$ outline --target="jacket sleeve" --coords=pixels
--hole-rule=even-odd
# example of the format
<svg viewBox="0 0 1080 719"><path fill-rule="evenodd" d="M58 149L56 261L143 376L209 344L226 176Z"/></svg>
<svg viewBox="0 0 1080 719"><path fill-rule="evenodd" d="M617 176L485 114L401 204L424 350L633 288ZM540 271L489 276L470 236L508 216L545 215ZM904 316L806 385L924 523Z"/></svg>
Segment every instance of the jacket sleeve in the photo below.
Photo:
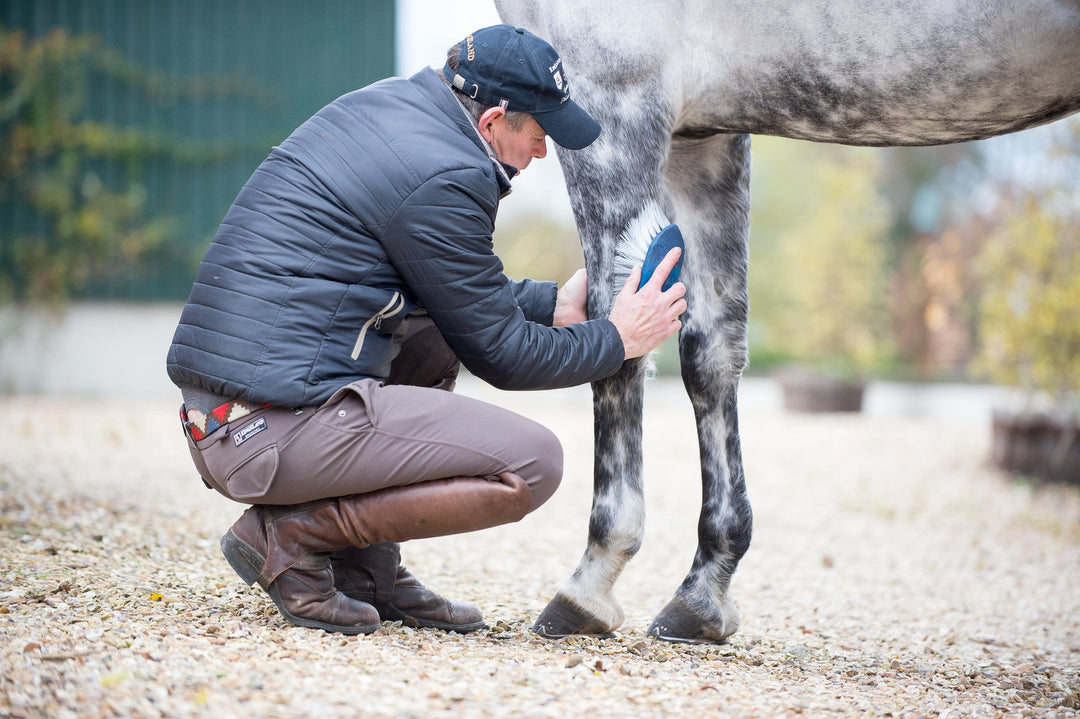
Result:
<svg viewBox="0 0 1080 719"><path fill-rule="evenodd" d="M515 285L503 274L502 264L493 251L491 236L495 200L476 189L492 184L480 169L469 168L445 172L425 182L408 196L380 234L387 254L415 298L427 311L463 364L475 375L501 389L543 389L565 387L594 381L614 374L622 365L624 349L616 327L606 319L594 320L556 329L528 319L517 297L528 298L529 318L549 321L555 305L551 287ZM548 293L548 300L540 300L537 292Z"/></svg>
<svg viewBox="0 0 1080 719"><path fill-rule="evenodd" d="M527 279L522 281L511 281L511 285L517 304L522 310L527 321L539 323L549 327L554 323L554 311L557 297L558 285L552 282Z"/></svg>

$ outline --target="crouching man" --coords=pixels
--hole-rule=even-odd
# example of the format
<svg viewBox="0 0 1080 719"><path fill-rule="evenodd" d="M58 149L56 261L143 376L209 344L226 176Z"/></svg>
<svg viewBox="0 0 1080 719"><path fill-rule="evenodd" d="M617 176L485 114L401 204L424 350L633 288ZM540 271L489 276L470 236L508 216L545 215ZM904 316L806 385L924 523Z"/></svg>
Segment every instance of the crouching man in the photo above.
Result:
<svg viewBox="0 0 1080 719"><path fill-rule="evenodd" d="M562 479L562 449L551 431L514 413L452 392L459 366L503 389L545 389L591 382L615 374L625 359L643 355L679 330L685 287L660 288L677 257L673 252L639 293L633 276L605 318L587 319L585 273L580 270L561 288L550 282L508 280L491 244L497 208L516 174L547 153L546 137L573 151L593 143L602 129L573 99L558 55L548 43L525 31L502 24L476 31L451 50L441 73L427 68L407 79L389 79L342 96L322 109L271 151L241 190L205 254L168 354L168 373L183 395L182 415L191 454L204 483L235 501L251 505L220 541L225 558L246 583L259 582L288 622L348 634L372 632L383 620L468 633L484 626L480 611L429 591L400 564L400 541L477 530L519 520L548 500Z"/></svg>

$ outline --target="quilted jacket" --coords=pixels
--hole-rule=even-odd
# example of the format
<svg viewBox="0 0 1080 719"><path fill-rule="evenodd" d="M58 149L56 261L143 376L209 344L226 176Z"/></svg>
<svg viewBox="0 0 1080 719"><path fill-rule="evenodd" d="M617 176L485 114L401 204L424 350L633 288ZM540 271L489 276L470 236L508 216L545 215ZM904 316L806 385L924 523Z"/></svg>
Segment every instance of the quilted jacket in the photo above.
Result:
<svg viewBox="0 0 1080 719"><path fill-rule="evenodd" d="M557 289L555 283L508 280L491 244L499 200L510 189L505 170L491 158L473 123L440 77L428 68L407 79L392 78L342 96L319 111L270 152L239 193L208 248L168 352L167 370L176 385L226 397L287 407L321 404L342 386L360 378L386 378L404 317L421 311L430 315L466 369L503 389L537 389L570 386L610 376L622 365L623 347L616 328L605 318L562 328L550 328Z"/></svg>

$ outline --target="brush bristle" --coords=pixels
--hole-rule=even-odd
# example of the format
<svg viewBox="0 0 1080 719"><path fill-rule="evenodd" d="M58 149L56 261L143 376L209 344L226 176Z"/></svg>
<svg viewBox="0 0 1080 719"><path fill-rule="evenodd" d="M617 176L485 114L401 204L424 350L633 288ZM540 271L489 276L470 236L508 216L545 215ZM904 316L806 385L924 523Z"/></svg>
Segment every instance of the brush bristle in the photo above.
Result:
<svg viewBox="0 0 1080 719"><path fill-rule="evenodd" d="M643 264L650 245L659 232L670 224L662 209L655 201L651 200L645 203L640 211L627 225L617 240L615 247L613 271L613 289L616 294L621 290L634 268Z"/></svg>

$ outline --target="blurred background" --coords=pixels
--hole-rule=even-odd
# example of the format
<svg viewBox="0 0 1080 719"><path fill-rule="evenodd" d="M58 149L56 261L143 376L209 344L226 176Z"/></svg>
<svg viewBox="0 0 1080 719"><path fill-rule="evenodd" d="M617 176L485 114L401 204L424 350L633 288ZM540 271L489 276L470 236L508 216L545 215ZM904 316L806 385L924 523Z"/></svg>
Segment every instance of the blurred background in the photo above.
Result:
<svg viewBox="0 0 1080 719"><path fill-rule="evenodd" d="M164 372L164 353L204 248L237 191L268 150L323 104L348 91L390 75L407 75L426 65L442 66L445 48L473 29L499 21L489 0L465 0L446 5L413 0L157 0L0 0L0 393L163 394L172 391ZM754 137L752 182L750 374L856 381L993 383L1018 387L1027 404L1075 416L1080 388L1080 121L1070 120L983 142L928 148L890 149L850 148ZM583 262L557 160L553 156L522 175L501 209L495 243L511 276L563 281ZM657 354L660 373L677 373L677 348L672 343Z"/></svg>

